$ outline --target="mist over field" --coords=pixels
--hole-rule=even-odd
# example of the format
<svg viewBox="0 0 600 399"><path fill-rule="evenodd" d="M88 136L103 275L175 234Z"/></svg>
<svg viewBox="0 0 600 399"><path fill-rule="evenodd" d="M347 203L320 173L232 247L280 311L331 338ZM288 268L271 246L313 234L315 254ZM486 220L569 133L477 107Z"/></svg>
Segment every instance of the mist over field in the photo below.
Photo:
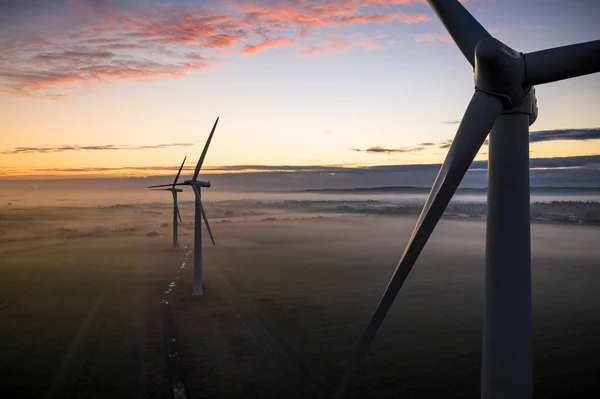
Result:
<svg viewBox="0 0 600 399"><path fill-rule="evenodd" d="M166 178L40 180L35 182L7 181L0 182L0 362L0 382L7 397L90 398L168 397L169 381L161 302L169 301L173 315L189 397L329 398L341 377L353 347L368 322L402 252L428 192L427 185L391 185L384 179L357 186L304 185L295 173L214 177L213 187L203 190L203 199L217 244L214 248L204 235L205 296L192 298L193 198L188 189L179 195L182 220L179 230L180 250L172 250L172 200L169 192L147 190L145 185L169 182ZM479 398L485 250L485 187L466 184L451 203L385 321L357 378L354 397ZM597 188L533 187L531 204L534 313L534 383L536 398L597 397L600 350L599 290L600 194ZM260 191L251 179L273 179L273 189ZM233 181L248 189L226 189Z"/></svg>
<svg viewBox="0 0 600 399"><path fill-rule="evenodd" d="M439 165L401 165L366 167L334 166L279 166L243 165L231 167L231 172L201 175L202 180L213 180L211 188L205 191L206 200L212 201L252 199L257 200L301 200L346 199L365 200L375 198L393 202L411 200L424 201L439 169ZM93 205L113 203L144 202L162 201L165 193L147 190L147 186L172 182L172 176L122 177L89 178L83 177L61 178L55 177L44 179L20 179L0 180L0 203L20 203L30 205ZM600 156L576 156L574 157L532 159L530 175L532 190L532 202L543 201L597 201L600 193ZM456 200L480 202L485 201L485 188L487 184L487 161L476 161L463 180L457 194ZM185 180L187 175L185 169L179 181ZM190 191L185 197L193 196Z"/></svg>

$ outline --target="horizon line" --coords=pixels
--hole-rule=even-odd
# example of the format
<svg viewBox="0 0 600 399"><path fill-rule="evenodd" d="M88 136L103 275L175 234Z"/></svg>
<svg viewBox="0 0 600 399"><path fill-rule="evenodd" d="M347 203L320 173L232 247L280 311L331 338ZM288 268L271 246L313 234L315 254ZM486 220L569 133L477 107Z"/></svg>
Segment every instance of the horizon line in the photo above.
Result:
<svg viewBox="0 0 600 399"><path fill-rule="evenodd" d="M143 179L173 176L180 166L131 166L129 167L92 167L70 168L52 168L34 169L37 173L30 173L16 174L8 172L4 175L0 174L0 181L37 180L105 179ZM441 167L442 163L432 163L381 164L373 165L363 165L354 163L321 165L224 165L203 168L202 174L214 175L255 174L284 173L325 173L329 174L371 172L394 172L407 171L412 169L433 168ZM579 156L530 158L530 169L562 169L579 168L592 164L600 164L600 155L577 155ZM478 160L473 162L469 170L473 171L487 169L488 160ZM193 171L194 167L184 167L183 171ZM120 171L136 171L139 173L117 173Z"/></svg>

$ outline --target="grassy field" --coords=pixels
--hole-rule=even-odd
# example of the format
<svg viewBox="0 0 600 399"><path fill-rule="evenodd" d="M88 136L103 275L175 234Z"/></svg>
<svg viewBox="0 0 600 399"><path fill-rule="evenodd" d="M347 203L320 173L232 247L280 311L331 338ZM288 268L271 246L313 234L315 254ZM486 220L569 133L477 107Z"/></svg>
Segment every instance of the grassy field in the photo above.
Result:
<svg viewBox="0 0 600 399"><path fill-rule="evenodd" d="M180 332L186 381L192 397L327 398L340 379L352 348L367 323L394 268L412 228L415 219L403 217L348 216L318 219L261 221L215 225L218 247L206 249L205 296L199 300L190 298L191 270L180 283L171 302ZM383 326L360 373L353 392L357 397L474 398L479 396L484 270L485 224L481 222L445 220L441 222ZM546 398L588 397L599 392L600 318L597 308L600 298L597 244L600 240L600 230L581 226L533 225L533 240L535 395Z"/></svg>

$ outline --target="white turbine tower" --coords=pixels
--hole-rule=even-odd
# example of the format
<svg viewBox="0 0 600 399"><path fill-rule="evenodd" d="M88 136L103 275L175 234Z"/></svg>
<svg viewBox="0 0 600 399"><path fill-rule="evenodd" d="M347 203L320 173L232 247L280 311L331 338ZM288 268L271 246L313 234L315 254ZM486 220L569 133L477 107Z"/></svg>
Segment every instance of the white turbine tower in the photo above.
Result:
<svg viewBox="0 0 600 399"><path fill-rule="evenodd" d="M176 187L178 179L187 157L185 157L171 187L167 188L151 188L152 190L156 190L171 191L173 198L173 248L175 249L179 248L178 237L178 218L181 223L181 218L178 205L177 193L184 191L181 189ZM150 187L155 187L154 185Z"/></svg>
<svg viewBox="0 0 600 399"><path fill-rule="evenodd" d="M336 399L344 396L395 298L464 176L489 133L488 192L488 206L486 247L485 312L484 316L481 397L485 399L505 398L528 399L532 397L532 361L530 244L529 127L537 118L537 106L533 86L600 72L600 40L523 54L512 49L491 36L457 0L427 0L466 58L474 68L475 91L467 108L446 158L440 170L404 252L371 320L358 345L344 377L335 394Z"/></svg>
<svg viewBox="0 0 600 399"><path fill-rule="evenodd" d="M201 200L201 187L211 187L210 181L204 181L198 180L198 176L206 155L210 143L219 120L219 116L215 122L209 136L195 169L192 179L173 185L176 186L187 185L191 187L195 194L195 219L194 242L194 269L193 296L199 296L203 295L202 272L202 233L201 228L203 219L205 224L213 245L215 245L214 238L203 206ZM172 185L155 185L148 188L164 187Z"/></svg>

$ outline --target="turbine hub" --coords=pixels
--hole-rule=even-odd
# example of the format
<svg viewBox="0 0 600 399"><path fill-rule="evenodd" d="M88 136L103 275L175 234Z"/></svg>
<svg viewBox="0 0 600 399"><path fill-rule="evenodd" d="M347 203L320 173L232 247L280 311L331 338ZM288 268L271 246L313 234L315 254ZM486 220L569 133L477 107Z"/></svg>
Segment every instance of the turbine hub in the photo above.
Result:
<svg viewBox="0 0 600 399"><path fill-rule="evenodd" d="M498 97L502 102L505 109L511 109L521 104L529 98L528 96L531 86L526 85L525 74L525 59L522 53L517 52L496 39L489 37L481 40L475 47L475 68L474 75L475 89Z"/></svg>
<svg viewBox="0 0 600 399"><path fill-rule="evenodd" d="M509 109L505 108L502 114L525 114L529 115L529 127L536 121L538 113L537 100L535 93L535 89L533 86L528 93L526 99L519 105Z"/></svg>

